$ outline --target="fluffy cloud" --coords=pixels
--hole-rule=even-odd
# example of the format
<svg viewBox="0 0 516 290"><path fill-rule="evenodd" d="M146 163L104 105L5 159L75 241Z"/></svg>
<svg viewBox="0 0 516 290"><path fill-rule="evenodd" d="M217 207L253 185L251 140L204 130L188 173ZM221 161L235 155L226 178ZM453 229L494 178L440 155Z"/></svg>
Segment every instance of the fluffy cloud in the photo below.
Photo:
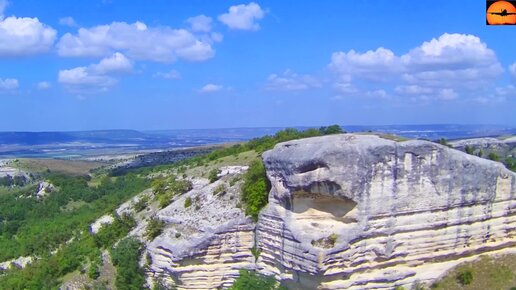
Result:
<svg viewBox="0 0 516 290"><path fill-rule="evenodd" d="M332 54L329 68L337 74L335 85L338 91L355 94L356 80L361 80L377 82L388 82L394 86L394 94L409 96L418 96L422 99L435 99L447 101L456 99L463 95L472 95L473 91L485 86L498 77L503 73L503 69L494 52L476 36L463 34L445 34L424 43L401 56L397 56L390 50L382 47L362 53L351 50L347 52L336 52Z"/></svg>
<svg viewBox="0 0 516 290"><path fill-rule="evenodd" d="M199 38L190 32L184 29L173 29L169 27L149 27L141 22L137 22L130 24L123 22L114 22L108 25L101 25L90 28L80 28L77 34L73 35L69 33L63 35L57 45L59 55L71 57L92 56L105 56L119 50L134 60L146 60L160 62L172 62L179 58L191 61L202 61L213 57L214 51L210 43Z"/></svg>
<svg viewBox="0 0 516 290"><path fill-rule="evenodd" d="M437 39L433 39L412 50L407 54L401 57L406 72L403 78L410 83L416 83L428 86L440 87L445 86L459 86L472 88L483 84L489 81L503 73L503 69L498 61L494 52L476 36L460 34L443 34Z"/></svg>
<svg viewBox="0 0 516 290"><path fill-rule="evenodd" d="M340 74L346 77L359 77L371 80L385 80L390 77L393 73L397 73L401 70L400 63L400 59L391 50L381 47L374 51L371 50L364 53L359 53L353 50L347 52L336 52L332 54L331 59L330 68Z"/></svg>
<svg viewBox="0 0 516 290"><path fill-rule="evenodd" d="M132 70L132 64L122 53L116 52L112 56L103 59L97 64L92 65L91 68L95 73L100 74L114 73L129 72Z"/></svg>
<svg viewBox="0 0 516 290"><path fill-rule="evenodd" d="M209 83L211 84L207 84L200 89L199 92L203 94L208 93L212 93L217 92L223 89L223 86L221 85L213 84Z"/></svg>
<svg viewBox="0 0 516 290"><path fill-rule="evenodd" d="M516 63L513 63L513 64L509 66L509 70L511 74L515 79L516 77Z"/></svg>
<svg viewBox="0 0 516 290"><path fill-rule="evenodd" d="M246 5L244 4L232 6L229 9L228 13L222 14L218 16L218 20L226 25L231 29L238 30L246 30L255 31L260 29L259 25L256 21L261 19L264 17L265 13L258 4L252 2Z"/></svg>
<svg viewBox="0 0 516 290"><path fill-rule="evenodd" d="M0 77L0 91L9 91L17 89L19 86L18 80L16 79L11 78L1 79Z"/></svg>
<svg viewBox="0 0 516 290"><path fill-rule="evenodd" d="M299 75L295 73L290 70L286 70L282 75L273 74L269 75L267 81L266 88L270 90L283 90L288 91L305 90L310 88L319 87L321 86L320 82L314 77L309 75Z"/></svg>
<svg viewBox="0 0 516 290"><path fill-rule="evenodd" d="M37 84L37 88L41 90L45 90L50 88L51 86L51 84L50 83L46 81L42 81Z"/></svg>
<svg viewBox="0 0 516 290"><path fill-rule="evenodd" d="M63 17L59 19L59 24L62 25L72 27L76 27L78 26L74 19L71 17Z"/></svg>
<svg viewBox="0 0 516 290"><path fill-rule="evenodd" d="M158 73L154 74L154 77L166 79L172 80L175 79L180 79L181 77L180 73L179 72L175 70L172 70L168 72L156 72Z"/></svg>
<svg viewBox="0 0 516 290"><path fill-rule="evenodd" d="M186 22L190 24L191 28L192 31L197 32L209 32L211 31L212 19L211 17L208 17L204 15L199 15L194 17L188 18Z"/></svg>
<svg viewBox="0 0 516 290"><path fill-rule="evenodd" d="M62 84L69 90L75 92L104 91L115 85L118 81L111 74L127 72L131 71L132 66L128 59L122 54L117 52L111 56L103 59L97 64L93 64L87 67L82 66L66 70L60 70L58 76L58 81Z"/></svg>
<svg viewBox="0 0 516 290"><path fill-rule="evenodd" d="M52 28L42 23L36 18L20 18L13 16L4 19L0 16L0 56L19 56L28 55L46 52L51 48L56 38L56 31ZM6 5L0 3L0 8L3 9L2 5Z"/></svg>

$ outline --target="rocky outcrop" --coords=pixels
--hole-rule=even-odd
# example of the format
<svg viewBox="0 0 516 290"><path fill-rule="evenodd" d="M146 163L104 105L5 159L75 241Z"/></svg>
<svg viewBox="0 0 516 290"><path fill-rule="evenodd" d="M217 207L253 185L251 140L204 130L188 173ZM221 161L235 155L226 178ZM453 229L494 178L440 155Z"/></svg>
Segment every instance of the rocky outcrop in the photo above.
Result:
<svg viewBox="0 0 516 290"><path fill-rule="evenodd" d="M235 182L248 167L233 167L221 168L220 179L212 184L205 178L192 179L193 189L176 199L168 206L156 212L155 217L167 223L163 233L146 245L149 264L147 274L150 284L159 283L169 288L173 286L179 289L217 289L228 288L239 275L239 270L243 268L254 269L255 258L251 251L255 243L254 238L255 225L238 206L241 181ZM132 233L142 237L144 229L139 232ZM186 200L191 201L189 206Z"/></svg>
<svg viewBox="0 0 516 290"><path fill-rule="evenodd" d="M424 282L433 281L449 268L466 259L482 254L511 249L516 243L516 175L499 163L475 157L441 145L424 141L395 142L374 136L344 134L292 141L279 144L272 150L264 153L263 157L272 188L269 198L269 204L262 212L256 227L257 246L261 252L255 267L262 273L274 275L294 289L389 289L396 285L408 285L417 280Z"/></svg>
<svg viewBox="0 0 516 290"><path fill-rule="evenodd" d="M491 152L502 158L502 160L508 157L516 157L516 136L512 136L504 139L494 138L480 138L466 139L453 141L449 143L453 148L463 151L466 151L466 147L469 147L470 153L482 157L488 157Z"/></svg>

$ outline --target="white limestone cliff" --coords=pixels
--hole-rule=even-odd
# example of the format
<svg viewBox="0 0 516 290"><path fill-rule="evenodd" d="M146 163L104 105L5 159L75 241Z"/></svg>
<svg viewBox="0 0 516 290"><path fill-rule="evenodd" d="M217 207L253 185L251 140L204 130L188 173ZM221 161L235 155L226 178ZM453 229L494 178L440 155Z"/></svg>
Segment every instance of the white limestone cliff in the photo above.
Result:
<svg viewBox="0 0 516 290"><path fill-rule="evenodd" d="M516 243L516 175L499 163L479 158L436 144L424 141L395 142L377 137L345 134L292 141L280 144L263 155L267 173L272 185L268 206L261 213L257 226L257 246L262 251L256 266L261 273L274 275L295 289L389 289L396 285L408 285L417 280L428 282L437 278L446 270L467 258L504 249L510 250Z"/></svg>

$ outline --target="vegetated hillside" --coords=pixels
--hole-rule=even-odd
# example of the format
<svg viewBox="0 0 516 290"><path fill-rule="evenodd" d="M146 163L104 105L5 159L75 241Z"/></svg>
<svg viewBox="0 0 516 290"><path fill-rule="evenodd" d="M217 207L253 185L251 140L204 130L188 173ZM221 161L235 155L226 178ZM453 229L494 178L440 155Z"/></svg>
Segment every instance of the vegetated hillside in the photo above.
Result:
<svg viewBox="0 0 516 290"><path fill-rule="evenodd" d="M237 196L236 202L240 202L249 215L254 216L266 204L268 189L262 185L255 188L249 184L253 183L262 184L266 179L258 154L283 141L340 132L340 126L331 126L301 132L293 129L288 129L271 136L254 139L247 143L216 150L204 156L199 156L172 164L136 169L117 177L109 177L104 174L91 177L48 172L42 172L40 178L53 185L57 189L41 199L33 198L35 188L12 190L0 196L0 216L2 220L0 227L0 285L6 289L52 289L63 283L82 281L93 288L114 284L120 289L138 289L143 287L143 272L137 260L143 250L143 245L137 240L125 237L138 226L135 218L147 220L148 216L145 212L154 201L154 207L163 207L190 187L182 182L187 175L203 178L217 178L217 171L222 165L239 164L249 164L253 173L245 176L246 194L243 201ZM121 204L153 185L152 199L145 194L129 203L132 215L123 210L114 212ZM90 224L107 213L113 216L109 226L104 226L95 234L91 233ZM145 227L146 237L152 237L158 234L163 225L157 220ZM116 279L105 272L114 266L118 268ZM29 263L18 264L20 256ZM134 208L141 211L140 217L136 216ZM217 194L222 195L225 190L220 188ZM236 180L227 182L236 187ZM41 164L29 163L39 168ZM161 185L163 192L158 191Z"/></svg>
<svg viewBox="0 0 516 290"><path fill-rule="evenodd" d="M55 186L56 190L44 198L38 199L32 197L32 191L21 191L0 195L0 214L3 222L0 228L0 247L9 250L1 253L0 262L12 260L14 266L0 274L0 284L7 289L50 289L62 285L66 288L115 289L167 289L173 284L187 283L197 289L205 289L210 281L221 281L221 286L233 289L285 289L285 285L281 285L272 278L247 269L254 269L258 259L271 256L255 245L254 222L263 207L267 205L270 186L260 154L272 148L278 143L296 139L326 135L342 132L338 125L304 131L289 129L244 143L215 150L207 154L164 165L130 169L115 178L99 171L91 178L57 174L45 174L42 178ZM312 246L324 249L341 242L341 236L329 236L323 239L313 241ZM20 257L30 262L22 270ZM311 169L301 166L300 172ZM397 137L383 136L397 141ZM208 276L198 277L196 272Z"/></svg>

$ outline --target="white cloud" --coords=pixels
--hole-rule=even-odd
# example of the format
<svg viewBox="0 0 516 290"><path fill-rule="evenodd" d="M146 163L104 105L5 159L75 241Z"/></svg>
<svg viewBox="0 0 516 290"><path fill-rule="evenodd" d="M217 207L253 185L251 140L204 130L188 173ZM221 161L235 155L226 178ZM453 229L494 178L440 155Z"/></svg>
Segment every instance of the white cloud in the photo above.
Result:
<svg viewBox="0 0 516 290"><path fill-rule="evenodd" d="M383 81L393 76L392 73L396 73L400 71L400 59L391 50L381 47L374 51L371 50L364 53L359 53L353 50L347 52L334 52L331 57L331 62L329 66L332 70L342 75L352 77L356 76L362 78L377 81Z"/></svg>
<svg viewBox="0 0 516 290"><path fill-rule="evenodd" d="M2 19L4 14L5 9L9 4L10 3L6 0L0 0L0 19Z"/></svg>
<svg viewBox="0 0 516 290"><path fill-rule="evenodd" d="M179 72L175 70L172 70L168 72L158 72L154 74L154 78L155 77L172 80L175 79L180 79L181 77L180 73Z"/></svg>
<svg viewBox="0 0 516 290"><path fill-rule="evenodd" d="M198 16L187 18L186 22L190 24L191 28L192 31L197 32L210 32L212 28L212 18L204 15L198 15Z"/></svg>
<svg viewBox="0 0 516 290"><path fill-rule="evenodd" d="M0 16L0 56L17 56L28 55L46 52L51 48L56 38L56 31L52 28L42 23L36 18L20 18L13 16L2 19Z"/></svg>
<svg viewBox="0 0 516 290"><path fill-rule="evenodd" d="M454 100L464 96L473 97L475 91L490 85L493 81L503 73L503 69L496 56L495 52L487 47L477 36L464 34L450 34L446 33L411 49L408 53L399 56L390 50L382 47L362 53L351 50L347 52L338 51L332 54L329 68L336 73L337 77L334 83L337 91L352 93L358 95L367 95L367 91L356 87L357 84L367 85L367 81L386 82L394 87L394 92L398 95L410 96L414 99L423 100ZM352 88L356 88L360 93L355 92Z"/></svg>
<svg viewBox="0 0 516 290"><path fill-rule="evenodd" d="M210 43L198 38L190 32L184 29L173 29L169 27L149 27L141 22L137 22L130 24L123 22L114 22L108 25L101 25L90 28L80 28L77 34L73 35L69 33L63 35L57 45L59 55L71 57L97 56L106 56L119 50L134 60L146 60L160 62L172 62L179 58L191 61L204 61L214 56L214 51Z"/></svg>
<svg viewBox="0 0 516 290"><path fill-rule="evenodd" d="M227 25L230 29L239 30L248 30L255 31L260 29L259 25L256 21L261 19L264 17L265 13L258 4L252 2L246 5L244 4L232 6L229 9L228 13L222 14L218 16L218 20Z"/></svg>
<svg viewBox="0 0 516 290"><path fill-rule="evenodd" d="M74 18L67 16L69 17L63 17L59 19L59 24L62 25L72 27L76 27L78 26L74 19Z"/></svg>
<svg viewBox="0 0 516 290"><path fill-rule="evenodd" d="M122 53L116 52L112 56L103 59L97 64L92 65L91 68L93 70L98 74L117 73L126 72L130 72L132 69L132 64Z"/></svg>
<svg viewBox="0 0 516 290"><path fill-rule="evenodd" d="M96 75L86 67L77 67L72 69L66 70L59 70L58 81L68 87L71 91L77 90L93 88L97 88L106 89L116 84L116 80L111 77L103 75Z"/></svg>
<svg viewBox="0 0 516 290"><path fill-rule="evenodd" d="M516 77L516 63L513 63L513 64L509 66L509 70L511 74L515 79Z"/></svg>
<svg viewBox="0 0 516 290"><path fill-rule="evenodd" d="M384 99L389 98L389 94L384 90L382 89L377 90L367 91L365 94L366 96L376 98Z"/></svg>
<svg viewBox="0 0 516 290"><path fill-rule="evenodd" d="M42 81L37 84L37 88L41 90L49 89L51 86L51 84L50 83L46 81Z"/></svg>
<svg viewBox="0 0 516 290"><path fill-rule="evenodd" d="M223 39L223 35L219 33L216 32L212 32L214 33L210 33L212 34L210 35L213 42L221 42Z"/></svg>
<svg viewBox="0 0 516 290"><path fill-rule="evenodd" d="M111 56L103 59L97 64L93 64L87 67L82 66L66 70L60 70L58 74L58 81L62 84L69 90L75 92L89 92L104 91L115 85L118 80L108 74L128 72L132 69L132 66L128 59L122 54L117 52Z"/></svg>
<svg viewBox="0 0 516 290"><path fill-rule="evenodd" d="M207 84L200 89L199 92L204 94L205 93L212 93L217 92L223 89L223 86L221 85L213 84L209 83L211 84Z"/></svg>
<svg viewBox="0 0 516 290"><path fill-rule="evenodd" d="M437 97L441 100L445 100L445 101L457 99L458 98L458 94L456 93L454 89L446 88L444 89L439 90Z"/></svg>
<svg viewBox="0 0 516 290"><path fill-rule="evenodd" d="M275 74L270 74L267 80L266 88L270 90L283 90L288 91L305 90L311 88L320 87L321 83L314 77L309 75L299 75L295 73L290 70L286 70L283 74L279 75Z"/></svg>
<svg viewBox="0 0 516 290"><path fill-rule="evenodd" d="M19 87L19 83L17 79L10 78L2 79L0 77L0 91L11 91L16 89Z"/></svg>
<svg viewBox="0 0 516 290"><path fill-rule="evenodd" d="M472 88L479 87L497 77L503 73L503 69L498 61L494 52L476 36L461 34L449 34L445 33L438 38L422 44L401 57L406 71L403 77L406 82L436 87L458 86L468 88Z"/></svg>
<svg viewBox="0 0 516 290"><path fill-rule="evenodd" d="M428 94L433 93L433 89L425 87L422 87L418 85L399 85L401 86L396 86L394 90L397 94L406 95L415 95Z"/></svg>

